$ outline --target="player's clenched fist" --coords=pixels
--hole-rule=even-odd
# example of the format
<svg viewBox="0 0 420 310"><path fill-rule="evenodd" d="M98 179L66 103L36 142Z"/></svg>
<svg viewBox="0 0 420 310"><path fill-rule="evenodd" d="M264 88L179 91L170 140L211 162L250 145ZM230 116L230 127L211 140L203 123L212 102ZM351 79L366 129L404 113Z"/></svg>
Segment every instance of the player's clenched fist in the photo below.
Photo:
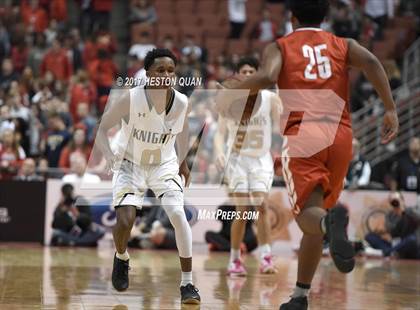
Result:
<svg viewBox="0 0 420 310"><path fill-rule="evenodd" d="M397 136L399 128L399 124L397 111L394 108L393 110L389 110L385 112L383 120L381 136L382 136L381 143L385 144L389 143L391 141Z"/></svg>

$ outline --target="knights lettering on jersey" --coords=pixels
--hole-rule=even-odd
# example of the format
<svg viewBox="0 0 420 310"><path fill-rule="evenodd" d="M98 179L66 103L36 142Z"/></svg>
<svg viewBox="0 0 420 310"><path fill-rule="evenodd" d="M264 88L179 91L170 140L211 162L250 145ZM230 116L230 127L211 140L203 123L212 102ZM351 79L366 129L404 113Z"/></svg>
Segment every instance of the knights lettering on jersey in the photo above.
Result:
<svg viewBox="0 0 420 310"><path fill-rule="evenodd" d="M171 97L170 108L162 113L158 113L151 102L147 98L144 87L140 86L130 89L130 115L128 125L124 126L118 139L118 154L128 160L139 165L159 165L177 158L175 148L176 137L183 129L185 119L188 108L188 100L186 96L174 90Z"/></svg>
<svg viewBox="0 0 420 310"><path fill-rule="evenodd" d="M245 156L254 157L261 157L270 151L271 145L272 128L271 113L271 96L274 96L270 91L264 90L259 93L257 100L261 100L261 104L258 111L248 120L239 121L229 120L227 122L228 136L228 145L232 152L238 153Z"/></svg>

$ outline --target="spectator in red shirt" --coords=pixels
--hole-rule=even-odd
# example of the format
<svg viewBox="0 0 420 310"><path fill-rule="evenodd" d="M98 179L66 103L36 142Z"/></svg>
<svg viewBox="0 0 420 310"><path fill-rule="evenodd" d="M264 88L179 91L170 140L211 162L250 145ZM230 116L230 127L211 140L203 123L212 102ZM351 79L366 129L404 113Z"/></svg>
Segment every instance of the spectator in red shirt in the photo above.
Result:
<svg viewBox="0 0 420 310"><path fill-rule="evenodd" d="M82 102L78 104L77 109L77 116L78 122L76 123L75 121L75 127L79 127L84 129L89 143L93 143L95 136L95 129L97 125L97 121L89 112L89 106L86 102Z"/></svg>
<svg viewBox="0 0 420 310"><path fill-rule="evenodd" d="M112 86L114 82L114 79L117 74L117 68L115 64L107 51L100 49L98 52L98 59L93 61L88 67L89 75L96 85L97 89L98 97L107 96L109 93Z"/></svg>
<svg viewBox="0 0 420 310"><path fill-rule="evenodd" d="M88 143L85 132L82 128L77 128L73 133L72 137L68 145L62 150L59 161L59 167L66 169L70 168L70 159L73 154L78 153L83 156L86 160L87 163L91 152L91 148Z"/></svg>
<svg viewBox="0 0 420 310"><path fill-rule="evenodd" d="M31 0L29 1L22 1L21 6L21 12L23 21L28 31L32 33L34 32L39 33L43 32L47 28L49 20L46 11L39 6L39 0Z"/></svg>
<svg viewBox="0 0 420 310"><path fill-rule="evenodd" d="M111 55L116 52L116 43L115 41L108 32L100 32L92 35L91 39L86 40L83 52L83 63L87 66L92 62L98 58L98 51L101 49L107 51Z"/></svg>
<svg viewBox="0 0 420 310"><path fill-rule="evenodd" d="M72 66L65 50L62 48L60 43L58 39L55 39L50 50L45 55L41 65L41 74L44 76L47 71L49 71L53 74L55 78L61 81L68 81L68 80L72 74Z"/></svg>
<svg viewBox="0 0 420 310"><path fill-rule="evenodd" d="M24 40L21 40L18 44L13 47L12 48L11 53L11 57L14 67L17 72L22 73L23 70L26 65L28 59L29 51Z"/></svg>
<svg viewBox="0 0 420 310"><path fill-rule="evenodd" d="M67 1L65 0L51 0L50 3L49 10L50 14L50 18L57 20L59 22L63 22L67 20Z"/></svg>
<svg viewBox="0 0 420 310"><path fill-rule="evenodd" d="M77 114L78 105L81 103L87 103L90 110L93 105L96 101L97 97L97 91L95 85L90 81L86 72L84 71L79 71L77 75L75 84L71 87L70 94L70 112L72 116L75 124L80 121L80 120Z"/></svg>
<svg viewBox="0 0 420 310"><path fill-rule="evenodd" d="M112 4L113 0L92 0L93 7L94 13L95 18L93 27L95 31L101 29L109 30L110 11L112 10Z"/></svg>

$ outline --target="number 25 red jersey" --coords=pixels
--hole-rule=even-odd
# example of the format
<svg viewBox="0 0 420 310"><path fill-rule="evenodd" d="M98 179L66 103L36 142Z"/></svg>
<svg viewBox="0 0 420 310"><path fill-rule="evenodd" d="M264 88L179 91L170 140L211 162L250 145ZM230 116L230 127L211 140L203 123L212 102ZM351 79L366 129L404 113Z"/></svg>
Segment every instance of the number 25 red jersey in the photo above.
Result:
<svg viewBox="0 0 420 310"><path fill-rule="evenodd" d="M298 28L292 33L276 41L281 51L283 64L278 79L278 85L279 89L329 89L333 91L346 102L345 108L343 112L340 124L351 127L350 113L349 108L349 89L348 66L347 62L348 44L346 39L338 37L330 33L317 28Z"/></svg>

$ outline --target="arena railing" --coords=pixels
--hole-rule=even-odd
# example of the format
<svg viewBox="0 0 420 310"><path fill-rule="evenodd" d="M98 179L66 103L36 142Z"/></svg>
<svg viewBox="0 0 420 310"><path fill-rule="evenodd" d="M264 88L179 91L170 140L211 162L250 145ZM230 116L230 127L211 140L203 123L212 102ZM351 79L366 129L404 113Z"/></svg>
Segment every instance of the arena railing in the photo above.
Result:
<svg viewBox="0 0 420 310"><path fill-rule="evenodd" d="M364 107L353 114L353 125L355 138L358 138L362 146L362 152L367 160L373 165L377 164L388 159L394 155L407 147L409 139L414 136L420 136L420 78L411 81L397 89L393 93L396 102L400 123L400 131L397 139L388 146L381 145L381 132L382 118L384 111L380 99L376 99L370 102Z"/></svg>

